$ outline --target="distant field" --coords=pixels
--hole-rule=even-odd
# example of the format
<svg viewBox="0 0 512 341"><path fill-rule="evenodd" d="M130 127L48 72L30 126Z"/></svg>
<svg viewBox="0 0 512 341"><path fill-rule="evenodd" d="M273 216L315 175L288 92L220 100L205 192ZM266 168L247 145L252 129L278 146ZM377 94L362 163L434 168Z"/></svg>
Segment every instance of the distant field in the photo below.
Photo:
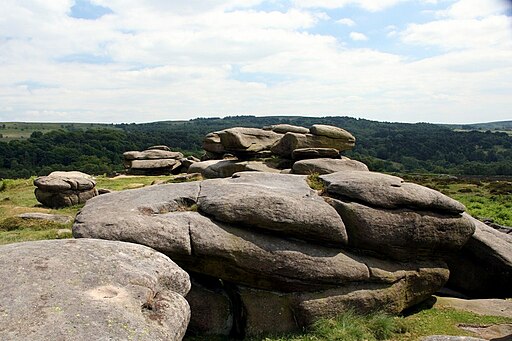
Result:
<svg viewBox="0 0 512 341"><path fill-rule="evenodd" d="M27 139L35 131L46 133L50 131L62 129L67 131L78 130L82 130L103 128L120 130L121 129L110 124L88 123L36 123L14 122L0 122L0 134L1 136L0 141L7 142L12 140Z"/></svg>

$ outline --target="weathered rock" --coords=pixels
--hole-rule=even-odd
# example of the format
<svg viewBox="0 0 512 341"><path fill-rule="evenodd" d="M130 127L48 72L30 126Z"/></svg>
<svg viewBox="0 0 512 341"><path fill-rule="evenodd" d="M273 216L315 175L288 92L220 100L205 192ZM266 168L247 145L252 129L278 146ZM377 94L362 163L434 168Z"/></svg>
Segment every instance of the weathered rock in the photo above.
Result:
<svg viewBox="0 0 512 341"><path fill-rule="evenodd" d="M320 158L339 159L340 155L338 150L333 148L302 148L293 150L292 155L292 159L294 160L315 159Z"/></svg>
<svg viewBox="0 0 512 341"><path fill-rule="evenodd" d="M337 172L354 171L368 171L368 167L364 163L354 160L353 160L344 157L341 159L320 158L314 159L304 160L298 161L293 164L292 170L294 174L329 174Z"/></svg>
<svg viewBox="0 0 512 341"><path fill-rule="evenodd" d="M237 152L241 151L248 152L257 152L268 149L278 140L283 136L273 132L255 128L237 128L226 129L218 133L222 144L227 152Z"/></svg>
<svg viewBox="0 0 512 341"><path fill-rule="evenodd" d="M512 283L512 236L500 232L488 226L476 219L465 214L463 214L475 224L476 230L474 234L469 240L458 254L449 259L449 264L451 273L448 285L453 288L471 297L491 298L502 297L512 297L512 288L509 283Z"/></svg>
<svg viewBox="0 0 512 341"><path fill-rule="evenodd" d="M263 128L266 130L271 130L277 133L284 134L288 132L298 133L302 134L306 134L309 133L309 129L304 127L286 124L275 124L277 125L273 125Z"/></svg>
<svg viewBox="0 0 512 341"><path fill-rule="evenodd" d="M46 176L39 177L34 180L34 185L37 187L34 192L37 200L45 206L53 208L57 208L76 205L84 203L91 198L99 194L95 187L96 183L91 176L84 173L74 171L72 172L53 172Z"/></svg>
<svg viewBox="0 0 512 341"><path fill-rule="evenodd" d="M329 137L335 139L340 139L355 142L355 137L347 131L341 128L333 126L316 124L310 128L310 133L314 135L323 136Z"/></svg>
<svg viewBox="0 0 512 341"><path fill-rule="evenodd" d="M54 192L69 190L74 190L81 191L90 190L95 187L96 183L91 176L80 172L73 171L71 172L52 172L47 176L43 176L39 177L34 180L34 185L40 189L40 190Z"/></svg>
<svg viewBox="0 0 512 341"><path fill-rule="evenodd" d="M353 202L345 202L334 199L329 200L343 218L346 228L350 245L360 249L371 250L398 259L404 259L415 258L426 255L445 254L460 249L468 240L474 232L474 224L464 215L445 215L427 211L419 212L406 209L377 209Z"/></svg>
<svg viewBox="0 0 512 341"><path fill-rule="evenodd" d="M285 134L280 140L271 147L271 152L285 158L291 158L293 151L297 149L310 148L332 148L340 151L352 149L355 144L355 139L341 139L309 134L290 133Z"/></svg>
<svg viewBox="0 0 512 341"><path fill-rule="evenodd" d="M262 161L249 161L227 160L211 160L198 162L191 165L188 170L188 173L200 173L206 179L224 178L231 177L234 173L249 171L279 173L279 170L271 167L266 163Z"/></svg>
<svg viewBox="0 0 512 341"><path fill-rule="evenodd" d="M426 298L444 285L450 273L438 252L428 251L430 260L419 261L424 255L417 251L421 246L408 247L411 255L390 261L385 246L378 250L353 245L349 235L349 248L344 245L345 237L340 231L343 221L333 207L308 186L304 175L286 175L261 172L240 172L227 179L213 179L200 182L164 185L104 195L90 200L77 216L73 229L73 236L120 240L147 245L167 255L192 274L220 280L221 286L209 286L202 282L190 297L191 306L199 311L217 311L213 317L201 313L193 319L196 332L216 334L220 332L238 336L269 332L300 330L320 317L330 317L349 308L358 308L363 312L384 308L391 313L397 313ZM462 234L449 219L465 220L459 213L434 213L427 211L411 211L419 217L420 226L413 229L408 215L400 215L405 208L376 211L392 215L391 226L387 229L380 227L370 231L376 237L368 237L371 242L381 236L381 245L396 237L398 248L404 245L400 238L420 244L423 237L428 248L448 244L447 249L455 247L448 241L440 240L443 233ZM424 221L436 226L430 232L429 225L421 226ZM341 203L349 206L357 203Z"/></svg>
<svg viewBox="0 0 512 341"><path fill-rule="evenodd" d="M190 316L189 306L184 298L190 287L189 276L168 258L144 246L119 242L83 239L79 240L58 240L18 243L0 247L0 268L2 278L0 289L3 294L0 298L0 340L86 340L92 338L102 340L112 339L119 340L181 340L185 332Z"/></svg>
<svg viewBox="0 0 512 341"><path fill-rule="evenodd" d="M203 140L202 146L205 151L216 154L221 154L225 153L225 150L221 142L220 136L219 136L218 132L214 132L206 135L206 136Z"/></svg>
<svg viewBox="0 0 512 341"><path fill-rule="evenodd" d="M73 220L73 218L69 216L55 214L51 214L35 212L28 212L30 213L25 213L17 215L17 217L24 219L42 220L56 222L56 223L65 224L71 223Z"/></svg>
<svg viewBox="0 0 512 341"><path fill-rule="evenodd" d="M512 318L512 301L504 299L463 299L451 297L436 297L435 307L442 308L453 308L458 310L469 311L480 315L497 316Z"/></svg>
<svg viewBox="0 0 512 341"><path fill-rule="evenodd" d="M156 149L149 149L151 150L139 151L130 151L123 153L124 160L148 160L169 159L173 159L178 160L183 158L183 154L179 152L173 152L168 150Z"/></svg>
<svg viewBox="0 0 512 341"><path fill-rule="evenodd" d="M151 146L147 148L147 150L151 150L155 149L158 150L171 151L171 150L168 146L164 145L154 145L156 146Z"/></svg>
<svg viewBox="0 0 512 341"><path fill-rule="evenodd" d="M290 190L281 187L278 193L275 187L268 187L255 182L243 184L236 180L230 179L219 181L207 181L203 182L198 202L199 210L219 221L259 229L271 230L288 236L325 243L345 244L347 240L344 224L340 217L335 210L313 191L308 187L304 177L300 177L280 175L279 178L289 177L289 183L296 181L300 184L293 184L291 188L304 188L304 191Z"/></svg>
<svg viewBox="0 0 512 341"><path fill-rule="evenodd" d="M225 287L220 280L212 278L205 280L196 280L192 278L192 287L186 298L191 308L191 317L187 332L191 334L208 335L229 335L233 328L234 318L233 305L228 295L224 289Z"/></svg>
<svg viewBox="0 0 512 341"><path fill-rule="evenodd" d="M196 181L203 180L203 178L201 174L199 173L186 173L188 174L184 174L178 175L171 179L165 182L166 183L172 183L183 182Z"/></svg>
<svg viewBox="0 0 512 341"><path fill-rule="evenodd" d="M512 340L512 324L508 324L504 324L486 325L481 326L470 324L463 324L458 326L459 328L473 333L485 340L502 340L508 341Z"/></svg>
<svg viewBox="0 0 512 341"><path fill-rule="evenodd" d="M141 169L148 170L146 169L167 168L172 169L181 165L180 160L170 159L148 159L146 160L134 160L129 162L129 168L134 169Z"/></svg>
<svg viewBox="0 0 512 341"><path fill-rule="evenodd" d="M346 171L321 176L321 178L326 184L329 195L343 199L348 199L352 201L356 201L374 207L389 208L387 209L405 208L453 213L458 214L465 211L465 207L457 201L448 197L437 191L416 184L404 182L401 178L376 172Z"/></svg>

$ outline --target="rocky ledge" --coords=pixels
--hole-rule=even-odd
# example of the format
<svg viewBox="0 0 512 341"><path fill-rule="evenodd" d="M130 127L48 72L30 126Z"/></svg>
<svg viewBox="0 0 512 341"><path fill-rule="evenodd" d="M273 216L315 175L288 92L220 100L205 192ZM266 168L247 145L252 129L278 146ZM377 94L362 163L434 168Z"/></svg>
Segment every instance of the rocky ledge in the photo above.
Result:
<svg viewBox="0 0 512 341"><path fill-rule="evenodd" d="M187 299L191 307L192 315L189 331L203 334L248 335L266 332L283 332L299 330L321 317L330 317L351 307L363 312L383 309L391 313L397 313L423 300L443 286L450 275L444 256L460 249L475 232L474 222L463 214L464 206L436 191L405 182L401 178L365 171L347 171L322 176L323 192L310 189L307 176L250 172L236 173L230 178L157 186L102 195L88 201L75 220L73 235L77 238L97 238L132 242L152 247L170 257L191 275L193 285Z"/></svg>

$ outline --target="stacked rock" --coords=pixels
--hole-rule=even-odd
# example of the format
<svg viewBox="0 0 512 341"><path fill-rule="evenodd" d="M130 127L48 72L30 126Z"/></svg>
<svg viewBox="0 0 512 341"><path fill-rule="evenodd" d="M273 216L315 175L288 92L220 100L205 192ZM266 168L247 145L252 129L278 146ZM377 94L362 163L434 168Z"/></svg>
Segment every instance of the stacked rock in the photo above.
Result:
<svg viewBox="0 0 512 341"><path fill-rule="evenodd" d="M47 207L58 208L85 203L89 199L99 194L95 187L96 183L90 175L76 171L69 172L53 172L46 176L39 177L34 180L34 185L36 186L35 193L36 199L42 204Z"/></svg>
<svg viewBox="0 0 512 341"><path fill-rule="evenodd" d="M172 152L168 146L153 146L143 151L130 151L123 153L124 160L124 164L129 174L140 175L160 175L177 174L181 172L186 172L191 163L198 161L196 158L184 158L183 154L179 152Z"/></svg>
<svg viewBox="0 0 512 341"><path fill-rule="evenodd" d="M325 186L322 195L309 187L307 176L249 172L237 173L230 178L157 186L115 193L90 200L77 216L72 231L76 238L95 238L128 241L149 246L169 256L191 275L193 285L187 297L192 314L189 332L242 336L270 332L287 332L300 330L319 318L330 317L353 308L363 313L375 310L397 313L425 299L442 287L448 279L449 271L443 255L460 249L474 233L474 224L463 212L464 206L436 191L406 182L397 177L370 172L345 171L319 177Z"/></svg>
<svg viewBox="0 0 512 341"><path fill-rule="evenodd" d="M340 152L354 148L355 138L348 132L341 128L325 125L314 125L310 128L283 124L277 124L262 129L252 128L232 128L208 134L203 141L203 147L206 152L205 161L194 165L188 172L198 172L207 178L218 178L230 176L236 172L247 171L280 172L298 174L326 174L344 170L360 170L365 171L369 170L363 163L340 156ZM233 155L227 160L222 160L225 154Z"/></svg>

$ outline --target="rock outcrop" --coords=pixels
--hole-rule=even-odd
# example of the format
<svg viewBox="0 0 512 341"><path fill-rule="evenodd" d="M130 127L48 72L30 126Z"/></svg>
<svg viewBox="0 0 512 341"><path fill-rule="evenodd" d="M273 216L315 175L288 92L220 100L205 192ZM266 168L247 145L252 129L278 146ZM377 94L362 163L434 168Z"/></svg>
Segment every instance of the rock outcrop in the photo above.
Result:
<svg viewBox="0 0 512 341"><path fill-rule="evenodd" d="M508 298L512 297L512 258L512 236L501 232L468 215L466 219L470 219L476 226L476 230L474 234L464 246L459 253L450 258L449 262L451 273L448 285L453 288L471 297L488 298L495 298L497 297Z"/></svg>
<svg viewBox="0 0 512 341"><path fill-rule="evenodd" d="M251 172L236 173L230 178L187 183L163 185L103 195L89 201L76 218L72 234L78 238L97 238L135 242L149 246L169 256L193 276L194 283L189 302L193 311L216 311L220 314L214 318L193 313L190 330L206 334L256 334L264 332L285 332L299 330L321 317L331 317L351 307L364 312L380 309L397 313L423 300L443 286L450 273L440 254L460 248L474 232L473 222L461 214L465 207L439 193L425 188L420 189L396 177L381 176L371 172L347 171L347 176L358 180L364 194L352 194L350 185L337 173L321 177L326 185L323 197L309 187L306 176ZM384 202L386 197L398 197L388 203ZM360 178L352 173L370 174ZM366 216L368 209L376 212ZM380 249L375 242L381 240ZM362 221L366 226L357 227Z"/></svg>
<svg viewBox="0 0 512 341"><path fill-rule="evenodd" d="M142 151L130 151L123 153L124 164L129 174L142 175L178 174L181 170L182 163L181 161L184 157L182 153L172 151L166 146L154 146L149 149Z"/></svg>
<svg viewBox="0 0 512 341"><path fill-rule="evenodd" d="M121 340L181 340L189 323L190 309L184 297L190 289L189 276L167 257L147 247L129 243L99 240L82 239L78 240L59 240L16 243L0 247L0 269L2 280L0 284L0 339L5 340Z"/></svg>
<svg viewBox="0 0 512 341"><path fill-rule="evenodd" d="M313 125L310 129L286 124L278 124L261 129L236 127L208 134L203 141L203 148L206 152L201 162L193 165L187 172L199 172L206 178L215 178L228 177L237 172L247 171L270 172L288 172L296 174L311 174L315 173L326 174L343 170L360 170L365 171L369 170L363 163L340 156L340 152L354 147L355 139L350 133L338 127L322 125ZM226 160L226 155L231 156Z"/></svg>
<svg viewBox="0 0 512 341"><path fill-rule="evenodd" d="M46 176L39 177L34 180L34 185L36 186L35 193L36 199L42 204L47 207L54 208L58 208L85 203L89 199L99 194L95 187L96 183L90 175L75 171L70 172L53 172Z"/></svg>

